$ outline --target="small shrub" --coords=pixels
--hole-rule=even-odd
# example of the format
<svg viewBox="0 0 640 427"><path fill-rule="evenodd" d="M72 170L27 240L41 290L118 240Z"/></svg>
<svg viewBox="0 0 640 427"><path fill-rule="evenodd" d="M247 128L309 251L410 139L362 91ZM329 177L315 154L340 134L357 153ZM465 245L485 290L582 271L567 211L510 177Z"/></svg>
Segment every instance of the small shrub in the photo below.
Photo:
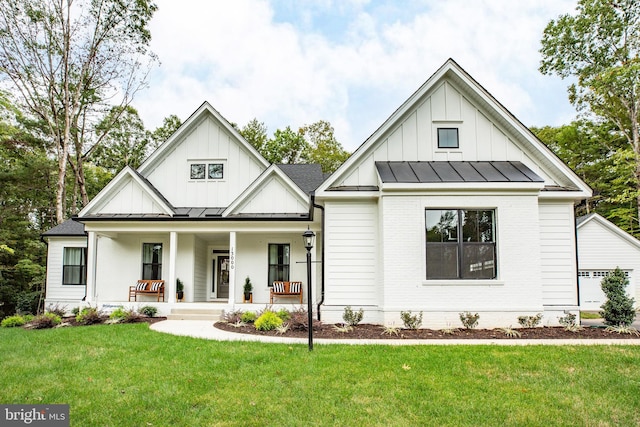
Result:
<svg viewBox="0 0 640 427"><path fill-rule="evenodd" d="M71 311L71 312L74 317L78 315L80 312L80 308L76 306L77 307L74 307Z"/></svg>
<svg viewBox="0 0 640 427"><path fill-rule="evenodd" d="M291 319L291 315L289 311L287 309L283 308L280 308L276 313L283 321L287 321Z"/></svg>
<svg viewBox="0 0 640 427"><path fill-rule="evenodd" d="M353 326L357 326L361 322L363 318L364 312L362 308L356 312L353 311L349 305L344 308L343 319L348 325Z"/></svg>
<svg viewBox="0 0 640 427"><path fill-rule="evenodd" d="M452 335L460 331L458 330L460 329L453 327L449 322L446 327L441 330L443 334L450 335Z"/></svg>
<svg viewBox="0 0 640 427"><path fill-rule="evenodd" d="M627 296L625 289L629 283L624 273L620 268L616 268L613 272L602 280L601 287L607 298L606 302L600 307L604 310L600 314L604 319L604 323L610 326L625 325L629 325L634 321L636 313L633 307L634 299Z"/></svg>
<svg viewBox="0 0 640 427"><path fill-rule="evenodd" d="M257 315L255 312L251 312L247 311L242 314L240 320L244 323L254 323L258 316Z"/></svg>
<svg viewBox="0 0 640 427"><path fill-rule="evenodd" d="M406 329L414 330L419 328L422 324L423 312L413 316L411 311L401 311L400 316Z"/></svg>
<svg viewBox="0 0 640 427"><path fill-rule="evenodd" d="M347 333L352 331L354 327L348 324L335 324L334 326L333 324L333 328L336 332L343 333Z"/></svg>
<svg viewBox="0 0 640 427"><path fill-rule="evenodd" d="M66 306L59 306L59 304L54 304L56 305L49 305L51 306L47 307L47 310L45 311L50 312L55 314L61 318L65 316L67 309L66 311Z"/></svg>
<svg viewBox="0 0 640 427"><path fill-rule="evenodd" d="M309 325L308 324L308 312L303 307L298 309L290 312L291 317L289 321L290 327L293 330L308 330ZM320 323L317 319L312 319L313 327Z"/></svg>
<svg viewBox="0 0 640 427"><path fill-rule="evenodd" d="M240 310L234 310L236 311L223 312L221 316L221 320L224 322L231 324L236 324L240 322L241 322L241 318L243 314L244 313Z"/></svg>
<svg viewBox="0 0 640 427"><path fill-rule="evenodd" d="M254 325L257 330L265 331L269 331L275 329L283 324L282 318L278 317L276 313L272 311L265 311L255 320Z"/></svg>
<svg viewBox="0 0 640 427"><path fill-rule="evenodd" d="M19 327L20 327L26 324L27 322L23 316L21 315L14 315L12 316L7 317L0 322L0 327L6 328Z"/></svg>
<svg viewBox="0 0 640 427"><path fill-rule="evenodd" d="M399 334L399 329L396 327L392 325L388 325L386 326L382 326L383 331L382 332L383 335L393 335L398 336Z"/></svg>
<svg viewBox="0 0 640 427"><path fill-rule="evenodd" d="M54 313L49 312L44 314L36 316L29 322L28 327L34 329L42 329L53 328L61 323L61 317Z"/></svg>
<svg viewBox="0 0 640 427"><path fill-rule="evenodd" d="M466 329L473 329L478 326L479 315L478 313L472 314L469 312L462 312L464 313L459 313L459 316L461 321L463 325Z"/></svg>
<svg viewBox="0 0 640 427"><path fill-rule="evenodd" d="M276 328L276 332L281 335L284 334L289 331L289 324L287 323L283 323L283 324L277 327Z"/></svg>
<svg viewBox="0 0 640 427"><path fill-rule="evenodd" d="M119 307L109 315L109 320L113 323L133 323L139 321L142 316L133 309L126 309Z"/></svg>
<svg viewBox="0 0 640 427"><path fill-rule="evenodd" d="M140 313L148 317L155 317L158 311L157 307L151 306L144 306L139 309Z"/></svg>
<svg viewBox="0 0 640 427"><path fill-rule="evenodd" d="M541 322L542 318L542 313L538 313L537 315L533 316L520 316L518 317L518 321L521 326L525 328L533 328L535 327Z"/></svg>
<svg viewBox="0 0 640 427"><path fill-rule="evenodd" d="M103 314L95 307L84 307L79 313L76 317L77 322L83 325L89 325L101 323L105 320L104 319Z"/></svg>
<svg viewBox="0 0 640 427"><path fill-rule="evenodd" d="M569 329L577 324L576 319L576 315L571 313L566 313L565 316L559 317L558 320L561 325L566 329L569 330Z"/></svg>
<svg viewBox="0 0 640 427"><path fill-rule="evenodd" d="M521 333L510 326L509 327L503 328L501 328L501 331L505 333L506 336L513 338L517 338L521 337Z"/></svg>
<svg viewBox="0 0 640 427"><path fill-rule="evenodd" d="M631 325L619 324L621 325L613 326L607 326L605 330L606 331L612 333L624 334L628 334L638 336L640 336L640 332L635 328L630 326Z"/></svg>

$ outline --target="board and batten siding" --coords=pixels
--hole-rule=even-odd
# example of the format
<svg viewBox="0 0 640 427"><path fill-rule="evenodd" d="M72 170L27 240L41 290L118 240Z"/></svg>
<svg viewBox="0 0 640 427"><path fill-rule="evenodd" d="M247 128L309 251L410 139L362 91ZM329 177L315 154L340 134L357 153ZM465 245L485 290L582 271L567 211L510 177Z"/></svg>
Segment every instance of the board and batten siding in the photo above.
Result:
<svg viewBox="0 0 640 427"><path fill-rule="evenodd" d="M377 143L372 146L368 155L364 157L359 165L340 182L336 182L335 186L377 185L377 177L374 165L375 161L520 161L530 168L549 184L556 184L525 151L521 149L518 143L511 139L479 109L450 83L444 82L430 93ZM459 129L459 149L438 149L437 144L437 129L441 127L453 127Z"/></svg>
<svg viewBox="0 0 640 427"><path fill-rule="evenodd" d="M572 202L539 202L541 275L543 295L543 304L551 306L574 306L578 304L577 297L577 276L574 214Z"/></svg>
<svg viewBox="0 0 640 427"><path fill-rule="evenodd" d="M103 202L101 206L96 211L100 213L122 213L124 212L133 214L154 213L163 213L163 211L149 195L147 191L141 187L138 183L129 178L110 199Z"/></svg>
<svg viewBox="0 0 640 427"><path fill-rule="evenodd" d="M272 177L248 200L235 210L238 213L248 214L271 213L304 213L308 212L308 201L302 200L278 177Z"/></svg>
<svg viewBox="0 0 640 427"><path fill-rule="evenodd" d="M49 237L48 240L48 250L46 280L47 282L46 301L68 301L81 300L85 295L85 286L81 285L62 285L63 267L63 255L65 247L78 247L87 248L87 241L86 237L80 237L76 238L72 237L60 238Z"/></svg>
<svg viewBox="0 0 640 427"><path fill-rule="evenodd" d="M329 202L325 205L327 222L325 229L326 234L325 305L375 306L379 304L378 287L378 219L378 206L373 200L368 202Z"/></svg>
<svg viewBox="0 0 640 427"><path fill-rule="evenodd" d="M178 141L172 151L149 172L146 177L173 206L186 207L226 207L246 189L265 169L254 157L211 116L207 116L196 124L191 132ZM224 164L223 179L217 180L190 180L190 167L191 163L220 163Z"/></svg>
<svg viewBox="0 0 640 427"><path fill-rule="evenodd" d="M208 274L207 276L208 266L211 258L210 253L208 250L207 242L203 239L196 236L194 244L194 252L193 254L194 258L193 281L193 299L195 302L206 301L208 297L210 286L207 280Z"/></svg>

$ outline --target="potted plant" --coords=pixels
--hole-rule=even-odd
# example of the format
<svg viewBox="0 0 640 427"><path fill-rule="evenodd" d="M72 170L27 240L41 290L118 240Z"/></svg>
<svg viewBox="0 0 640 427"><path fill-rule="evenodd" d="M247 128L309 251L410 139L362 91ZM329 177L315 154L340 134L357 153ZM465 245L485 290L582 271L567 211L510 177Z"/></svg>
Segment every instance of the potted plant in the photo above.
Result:
<svg viewBox="0 0 640 427"><path fill-rule="evenodd" d="M243 286L244 298L244 302L252 302L252 291L253 287L249 277L247 276L245 280L244 287Z"/></svg>
<svg viewBox="0 0 640 427"><path fill-rule="evenodd" d="M184 285L182 281L178 278L176 279L176 283L177 299L181 302L184 296Z"/></svg>

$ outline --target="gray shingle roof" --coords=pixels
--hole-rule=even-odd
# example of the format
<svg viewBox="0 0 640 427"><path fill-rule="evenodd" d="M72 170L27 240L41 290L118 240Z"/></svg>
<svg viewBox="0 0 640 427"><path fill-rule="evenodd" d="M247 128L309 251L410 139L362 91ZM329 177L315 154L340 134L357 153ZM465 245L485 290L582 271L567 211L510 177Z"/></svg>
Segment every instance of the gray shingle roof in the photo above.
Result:
<svg viewBox="0 0 640 427"><path fill-rule="evenodd" d="M375 163L381 180L386 183L441 183L464 182L544 182L542 178L522 163L515 161L498 161L470 162L460 161L456 162L420 161L411 162L403 161L386 161Z"/></svg>
<svg viewBox="0 0 640 427"><path fill-rule="evenodd" d="M62 223L48 230L42 234L43 237L62 236L74 236L83 237L87 235L84 229L84 224L78 222L72 219L68 219Z"/></svg>
<svg viewBox="0 0 640 427"><path fill-rule="evenodd" d="M306 193L310 193L320 186L325 178L324 174L322 172L321 165L317 164L278 164L277 166L297 185Z"/></svg>

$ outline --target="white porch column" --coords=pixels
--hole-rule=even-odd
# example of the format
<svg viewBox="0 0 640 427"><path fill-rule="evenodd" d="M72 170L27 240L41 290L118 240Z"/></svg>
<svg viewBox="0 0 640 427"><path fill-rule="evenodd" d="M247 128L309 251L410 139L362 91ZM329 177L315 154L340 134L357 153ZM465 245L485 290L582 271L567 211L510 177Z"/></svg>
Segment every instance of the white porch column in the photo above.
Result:
<svg viewBox="0 0 640 427"><path fill-rule="evenodd" d="M94 302L96 291L96 271L97 249L97 236L95 232L88 232L87 241L87 261L86 269L87 267L86 282L86 297L85 302L90 304Z"/></svg>
<svg viewBox="0 0 640 427"><path fill-rule="evenodd" d="M177 232L171 230L170 234L169 251L169 259L168 280L167 278L168 283L164 283L168 293L168 297L167 301L170 303L176 303L176 270L177 248L178 240L177 236Z"/></svg>
<svg viewBox="0 0 640 427"><path fill-rule="evenodd" d="M236 273L236 232L232 231L229 236L229 298L228 302L232 307L235 303L235 295Z"/></svg>

